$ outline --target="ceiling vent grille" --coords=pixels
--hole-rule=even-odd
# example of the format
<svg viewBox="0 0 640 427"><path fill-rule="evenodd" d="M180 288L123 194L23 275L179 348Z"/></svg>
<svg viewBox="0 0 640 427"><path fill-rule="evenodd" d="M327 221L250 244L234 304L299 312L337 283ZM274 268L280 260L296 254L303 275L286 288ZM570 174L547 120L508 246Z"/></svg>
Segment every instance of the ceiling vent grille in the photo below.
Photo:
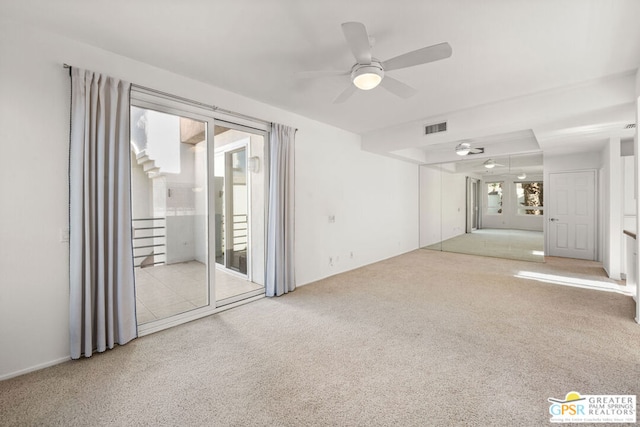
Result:
<svg viewBox="0 0 640 427"><path fill-rule="evenodd" d="M630 123L625 126L625 129L634 129L636 128L636 124L634 123Z"/></svg>
<svg viewBox="0 0 640 427"><path fill-rule="evenodd" d="M426 125L425 128L424 134L427 135L441 132L445 132L447 129L447 122L442 122L436 124Z"/></svg>

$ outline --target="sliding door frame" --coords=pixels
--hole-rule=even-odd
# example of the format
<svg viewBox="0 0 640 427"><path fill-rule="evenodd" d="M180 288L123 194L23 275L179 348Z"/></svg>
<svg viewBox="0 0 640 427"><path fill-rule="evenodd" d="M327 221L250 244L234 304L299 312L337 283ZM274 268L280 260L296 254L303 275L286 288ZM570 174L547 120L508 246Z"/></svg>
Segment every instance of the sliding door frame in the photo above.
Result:
<svg viewBox="0 0 640 427"><path fill-rule="evenodd" d="M265 297L264 290L219 301L215 297L215 271L217 267L215 256L215 225L211 213L215 211L215 201L213 192L215 191L214 178L215 174L214 165L215 154L214 129L215 125L219 125L256 134L262 135L264 139L264 160L263 165L265 176L265 195L268 189L269 140L270 124L266 122L261 122L247 116L229 114L229 112L218 111L215 107L146 88L133 86L131 91L130 106L138 107L206 122L207 148L207 213L205 221L207 232L207 260L206 273L208 289L208 305L169 317L137 326L140 337L242 305ZM250 143L247 149L247 159L251 156ZM266 220L266 207L264 222Z"/></svg>
<svg viewBox="0 0 640 427"><path fill-rule="evenodd" d="M190 103L185 100L133 88L131 92L130 107L137 107L197 120L206 123L207 171L207 185L206 198L207 214L205 219L207 250L206 282L208 293L207 305L138 326L138 335L142 336L198 319L245 303L252 300L261 298L262 296L249 298L219 307L216 305L215 290L215 238L215 228L210 213L215 211L213 192L214 192L213 178L214 174L214 158L215 154L213 136L216 119L213 111L198 103Z"/></svg>
<svg viewBox="0 0 640 427"><path fill-rule="evenodd" d="M247 188L247 209L248 213L247 218L247 273L243 274L227 267L229 252L227 246L230 240L229 237L233 235L233 228L226 226L224 232L225 246L224 263L221 265L216 263L216 267L222 269L226 272L246 279L250 281L252 277L251 258L251 240L252 233L250 219L252 217L251 208L251 185L250 176L248 168L249 150L250 145L243 140L238 142L232 143L215 149L215 155L220 155L224 156L224 167L225 171L224 180L225 207L224 211L225 223L228 224L228 220L233 217L233 210L227 199L232 192L229 188L234 184L227 179L228 160L227 156L232 153L245 149L247 164L247 176L245 177Z"/></svg>
<svg viewBox="0 0 640 427"><path fill-rule="evenodd" d="M205 123L205 141L207 153L206 162L207 179L205 229L207 236L207 253L206 257L207 261L206 269L207 305L170 316L169 317L138 325L138 332L141 336L209 315L215 312L216 307L215 296L215 274L211 267L215 262L215 254L211 249L215 243L215 230L211 228L210 213L214 209L213 190L210 177L213 172L213 160L212 139L214 123L213 114L202 107L154 95L142 93L132 90L130 105L137 107L195 120Z"/></svg>
<svg viewBox="0 0 640 427"><path fill-rule="evenodd" d="M265 296L264 277L258 282L254 282L256 278L254 274L255 231L252 225L252 218L255 219L252 198L253 179L249 164L250 159L255 156L250 138L248 142L237 142L222 146L214 150L215 154L225 153L236 151L244 147L246 151L247 165L247 177L248 197L247 204L249 215L247 248L247 276L226 268L226 252L225 256L225 266L215 264L216 268L220 269L229 274L235 275L249 281L262 285L262 289L223 299L217 302L222 306L253 297L257 298ZM247 120L238 120L224 116L216 120L213 126L219 126L263 137L264 147L263 160L259 166L265 178L262 190L265 198L265 204L261 222L266 225L267 217L267 208L266 203L268 195L269 175L268 162L269 148L269 134L270 130L268 126L257 127L248 125ZM262 237L263 245L263 264L266 264L266 226ZM215 147L215 137L213 143Z"/></svg>

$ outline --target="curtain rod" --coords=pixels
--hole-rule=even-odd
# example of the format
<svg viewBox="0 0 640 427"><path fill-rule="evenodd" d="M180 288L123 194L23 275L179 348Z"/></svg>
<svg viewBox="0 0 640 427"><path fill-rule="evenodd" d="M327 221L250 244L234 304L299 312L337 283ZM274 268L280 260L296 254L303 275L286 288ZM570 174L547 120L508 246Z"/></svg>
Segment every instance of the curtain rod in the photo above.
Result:
<svg viewBox="0 0 640 427"><path fill-rule="evenodd" d="M248 120L267 125L271 125L273 123L259 118L247 115L218 107L214 105L191 100L189 99L151 88L135 84L132 84L132 87L154 93L181 101L200 106L211 110L214 112L220 112L234 117ZM63 63L63 68L70 69L73 67L67 63ZM297 127L294 131L298 131Z"/></svg>
<svg viewBox="0 0 640 427"><path fill-rule="evenodd" d="M212 104L204 103L168 93L166 92L132 83L132 87L153 93L180 101L200 106L204 108L212 110L214 112L218 112L238 118L249 120L258 123L266 125L271 125L271 122L251 116L218 107Z"/></svg>

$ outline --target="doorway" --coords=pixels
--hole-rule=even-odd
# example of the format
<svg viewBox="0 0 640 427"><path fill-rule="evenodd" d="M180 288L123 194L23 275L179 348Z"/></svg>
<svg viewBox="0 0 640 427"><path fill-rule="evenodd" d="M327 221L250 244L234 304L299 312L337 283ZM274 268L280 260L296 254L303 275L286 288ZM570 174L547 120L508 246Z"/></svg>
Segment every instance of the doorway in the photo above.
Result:
<svg viewBox="0 0 640 427"><path fill-rule="evenodd" d="M138 333L143 335L208 315L229 307L264 296L264 220L266 184L264 171L251 165L262 163L267 130L248 131L214 118L213 112L199 105L143 91L132 91L130 112L133 249ZM218 149L223 146L223 166L216 165ZM219 269L218 251L221 246L224 265ZM218 168L221 172L222 188L218 183ZM221 208L223 213L219 224L216 217ZM225 225L226 217L233 218ZM226 202L218 202L221 196Z"/></svg>
<svg viewBox="0 0 640 427"><path fill-rule="evenodd" d="M478 179L467 177L467 210L466 217L467 215L466 233L470 233L479 229L480 227L480 221L479 190L480 182Z"/></svg>
<svg viewBox="0 0 640 427"><path fill-rule="evenodd" d="M213 118L206 114L147 103L132 96L131 117L131 160L133 249L136 296L136 312L138 324L142 333L148 327L169 322L176 317L205 313L216 307L212 300L215 278L210 269L209 247L213 236L208 223L208 214L212 208L208 182L210 157L209 142Z"/></svg>
<svg viewBox="0 0 640 427"><path fill-rule="evenodd" d="M549 185L550 193L550 200L547 213L548 215L549 255L554 256L592 260L596 260L595 241L596 218L595 195L595 170L588 171L557 173L551 173Z"/></svg>
<svg viewBox="0 0 640 427"><path fill-rule="evenodd" d="M215 155L215 179L216 213L215 217L216 231L216 264L246 277L248 272L249 210L249 198L247 170L247 141L243 140L229 148L225 147Z"/></svg>
<svg viewBox="0 0 640 427"><path fill-rule="evenodd" d="M215 235L215 266L219 276L224 278L217 286L215 296L219 306L258 293L264 293L265 215L265 207L266 181L263 166L266 132L232 123L217 121L214 130L214 140L215 152L214 159Z"/></svg>

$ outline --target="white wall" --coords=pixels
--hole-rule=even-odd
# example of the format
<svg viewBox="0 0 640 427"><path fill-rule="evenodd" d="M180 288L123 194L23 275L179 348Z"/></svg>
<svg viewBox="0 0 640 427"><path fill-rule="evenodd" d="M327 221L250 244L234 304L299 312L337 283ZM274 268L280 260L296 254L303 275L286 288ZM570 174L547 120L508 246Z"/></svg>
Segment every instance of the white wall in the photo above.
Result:
<svg viewBox="0 0 640 427"><path fill-rule="evenodd" d="M635 176L634 172L633 155L621 157L621 165L623 177L623 229L629 230L635 232L636 212L635 189L634 185L635 183Z"/></svg>
<svg viewBox="0 0 640 427"><path fill-rule="evenodd" d="M196 254L204 249L196 247L196 234L204 232L203 222L198 220L196 214L196 199L202 205L206 198L204 192L194 192L193 190L196 186L196 153L192 144L180 143L179 122L176 116L171 128L177 128L178 132L174 132L173 137L178 136L171 144L154 144L154 139L150 137L148 141L149 147L162 147L168 152L173 151L171 172L164 173L167 193L166 202L166 263L170 264L191 261L196 259ZM199 160L204 160L200 155ZM168 149L169 145L174 147ZM165 165L169 162L165 160Z"/></svg>
<svg viewBox="0 0 640 427"><path fill-rule="evenodd" d="M634 230L637 233L640 229L640 164L639 130L640 126L640 67L636 72L635 97L634 103L636 108L634 117L635 119L636 127L634 135L633 146L634 159L633 163L634 169L634 192L636 208L636 222ZM636 282L636 314L635 321L640 324L640 284L637 283L638 277L640 277L640 271L638 271L640 264L640 250L638 250L638 238L631 244L629 244L628 250L635 249L635 253L633 254L633 258L629 257L630 264L629 273Z"/></svg>
<svg viewBox="0 0 640 427"><path fill-rule="evenodd" d="M589 152L577 153L568 155L552 156L544 155L544 166L545 182L547 181L549 173L560 172L565 172L583 170L599 170L603 165L602 151L591 151Z"/></svg>
<svg viewBox="0 0 640 427"><path fill-rule="evenodd" d="M441 185L442 179L442 175L439 166L420 166L420 192L419 196L420 228L420 238L419 243L420 247L428 246L442 241L441 218L441 199L442 189Z"/></svg>
<svg viewBox="0 0 640 427"><path fill-rule="evenodd" d="M634 155L623 155L620 160L620 164L623 178L622 199L623 210L622 213L622 228L635 233L636 225L636 209L635 188ZM626 242L630 237L624 237L623 239L621 260L622 264L621 270L621 274L626 275L630 273L627 266L627 246Z"/></svg>
<svg viewBox="0 0 640 427"><path fill-rule="evenodd" d="M143 166L139 165L134 160L134 166L132 167L131 180L131 198L136 201L132 205L132 214L133 218L147 218L152 217L153 213L152 188L148 175L143 169ZM132 150L131 156L132 160L136 157Z"/></svg>
<svg viewBox="0 0 640 427"><path fill-rule="evenodd" d="M27 31L16 30L16 25L0 22L0 183L3 200L0 204L0 371L0 378L15 372L69 358L68 317L68 243L60 243L60 229L68 227L68 194L69 76L60 66L64 58L52 59L56 50L50 39Z"/></svg>
<svg viewBox="0 0 640 427"><path fill-rule="evenodd" d="M359 136L154 67L29 27L2 21L0 27L0 164L3 200L0 209L0 379L65 360L69 358L68 291L68 243L60 242L60 230L68 227L68 187L69 73L61 67L63 62L126 79L137 84L298 128L296 143L296 270L298 284L305 284L332 274L416 249L418 244L417 166L360 151ZM336 215L336 223L328 223L329 214ZM330 256L336 260L334 266L327 264Z"/></svg>
<svg viewBox="0 0 640 427"><path fill-rule="evenodd" d="M620 280L624 261L624 245L622 221L623 217L623 188L624 184L621 163L621 143L620 138L611 138L603 149L602 198L604 213L603 260L603 266L610 278Z"/></svg>
<svg viewBox="0 0 640 427"><path fill-rule="evenodd" d="M452 173L442 170L442 224L441 228L443 241L465 233L466 231L466 174Z"/></svg>
<svg viewBox="0 0 640 427"><path fill-rule="evenodd" d="M296 182L295 224L296 236L296 280L298 284L305 284L323 277L374 262L380 259L418 248L418 166L361 151L359 136L318 124L303 128L299 127L296 139L305 139L314 135L320 138L315 144L296 144ZM335 222L330 222L330 216L335 216Z"/></svg>
<svg viewBox="0 0 640 427"><path fill-rule="evenodd" d="M611 195L609 191L613 184L611 173L611 165L612 157L609 144L602 150L601 154L603 165L600 172L599 189L599 193L601 196L601 201L606 207L600 205L600 213L602 217L602 221L603 227L600 234L601 252L601 259L603 263L603 267L609 276L611 275L611 235L611 217L610 206L612 199Z"/></svg>
<svg viewBox="0 0 640 427"><path fill-rule="evenodd" d="M248 154L248 158L255 157L258 159L258 171L249 171L249 181L251 196L251 237L251 257L250 257L252 281L259 284L264 285L265 281L265 263L266 259L265 244L265 237L266 231L265 223L266 185L266 176L264 164L265 158L265 143L264 138L260 135L251 135L250 140L250 149Z"/></svg>

